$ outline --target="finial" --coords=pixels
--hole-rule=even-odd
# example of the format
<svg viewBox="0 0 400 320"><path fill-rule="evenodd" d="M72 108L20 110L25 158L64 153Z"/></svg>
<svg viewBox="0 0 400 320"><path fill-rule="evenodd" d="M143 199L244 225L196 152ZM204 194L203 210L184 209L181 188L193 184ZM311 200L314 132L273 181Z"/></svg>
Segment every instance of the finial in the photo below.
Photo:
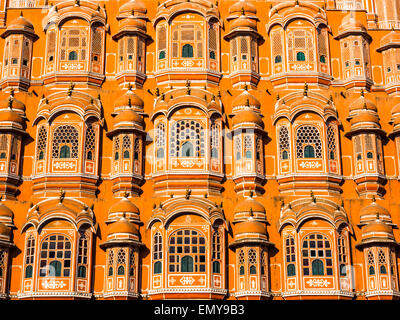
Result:
<svg viewBox="0 0 400 320"><path fill-rule="evenodd" d="M12 109L13 104L13 100L11 96L8 100L8 108L11 109Z"/></svg>
<svg viewBox="0 0 400 320"><path fill-rule="evenodd" d="M208 193L205 193L204 196L204 198L208 198Z"/></svg>
<svg viewBox="0 0 400 320"><path fill-rule="evenodd" d="M245 11L243 6L241 9L241 15L245 15Z"/></svg>
<svg viewBox="0 0 400 320"><path fill-rule="evenodd" d="M249 211L250 217L252 217L254 216L253 209L253 208L250 208L250 213Z"/></svg>
<svg viewBox="0 0 400 320"><path fill-rule="evenodd" d="M285 205L285 203L284 199L281 199L281 207L282 209Z"/></svg>
<svg viewBox="0 0 400 320"><path fill-rule="evenodd" d="M375 203L376 202L376 198L374 194L372 197L372 202Z"/></svg>
<svg viewBox="0 0 400 320"><path fill-rule="evenodd" d="M65 192L61 187L60 192L59 199L60 203L63 203L65 196Z"/></svg>
<svg viewBox="0 0 400 320"><path fill-rule="evenodd" d="M278 93L276 98L278 102L280 99L280 95Z"/></svg>
<svg viewBox="0 0 400 320"><path fill-rule="evenodd" d="M316 203L316 198L312 190L310 192L310 197L311 195L312 202Z"/></svg>
<svg viewBox="0 0 400 320"><path fill-rule="evenodd" d="M127 199L128 199L129 195L130 194L126 191L123 193L123 197Z"/></svg>
<svg viewBox="0 0 400 320"><path fill-rule="evenodd" d="M156 86L155 93L157 97L160 96L160 89L157 87Z"/></svg>
<svg viewBox="0 0 400 320"><path fill-rule="evenodd" d="M80 6L80 0L75 0L75 5Z"/></svg>
<svg viewBox="0 0 400 320"><path fill-rule="evenodd" d="M308 85L306 82L304 85L304 90L303 94L304 96L308 96Z"/></svg>
<svg viewBox="0 0 400 320"><path fill-rule="evenodd" d="M165 93L162 93L161 96L161 100L164 101L165 101Z"/></svg>
<svg viewBox="0 0 400 320"><path fill-rule="evenodd" d="M248 91L248 86L245 82L244 89L246 91Z"/></svg>
<svg viewBox="0 0 400 320"><path fill-rule="evenodd" d="M23 13L24 12L20 11L20 17L23 17Z"/></svg>
<svg viewBox="0 0 400 320"><path fill-rule="evenodd" d="M71 80L70 85L68 91L68 96L70 97L71 96L75 86Z"/></svg>
<svg viewBox="0 0 400 320"><path fill-rule="evenodd" d="M376 213L376 220L380 220L380 215L378 211Z"/></svg>
<svg viewBox="0 0 400 320"><path fill-rule="evenodd" d="M250 102L248 97L246 100L246 106L249 107L250 107Z"/></svg>
<svg viewBox="0 0 400 320"><path fill-rule="evenodd" d="M255 191L251 190L249 192L249 197L252 198L253 198L254 194L254 192Z"/></svg>
<svg viewBox="0 0 400 320"><path fill-rule="evenodd" d="M13 89L12 87L10 90L10 96L13 97L14 97L15 91L14 87Z"/></svg>
<svg viewBox="0 0 400 320"><path fill-rule="evenodd" d="M186 82L186 86L187 90L186 88L186 94L189 95L191 94L190 83L190 82L188 79Z"/></svg>
<svg viewBox="0 0 400 320"><path fill-rule="evenodd" d="M363 96L364 98L364 89L361 89L361 94L360 92L362 98Z"/></svg>
<svg viewBox="0 0 400 320"><path fill-rule="evenodd" d="M185 198L188 199L189 199L191 194L191 190L187 187L185 194Z"/></svg>
<svg viewBox="0 0 400 320"><path fill-rule="evenodd" d="M217 92L217 97L220 98L221 98L221 92L219 89Z"/></svg>
<svg viewBox="0 0 400 320"><path fill-rule="evenodd" d="M128 83L128 91L131 91L133 87L131 83Z"/></svg>

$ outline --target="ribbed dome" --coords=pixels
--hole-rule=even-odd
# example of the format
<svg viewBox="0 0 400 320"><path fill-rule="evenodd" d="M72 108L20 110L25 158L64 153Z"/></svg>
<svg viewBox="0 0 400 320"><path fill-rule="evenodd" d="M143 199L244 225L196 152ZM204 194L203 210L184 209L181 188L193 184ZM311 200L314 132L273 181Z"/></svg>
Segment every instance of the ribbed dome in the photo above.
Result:
<svg viewBox="0 0 400 320"><path fill-rule="evenodd" d="M394 30L392 31L383 37L382 38L380 44L381 48L384 47L390 47L391 44L400 44L400 32L394 31Z"/></svg>
<svg viewBox="0 0 400 320"><path fill-rule="evenodd" d="M244 124L251 124L249 123L255 124L262 128L264 128L264 124L260 116L249 108L246 109L248 110L243 110L239 112L234 116L233 121L233 126L236 126Z"/></svg>
<svg viewBox="0 0 400 320"><path fill-rule="evenodd" d="M138 0L131 0L121 6L119 10L119 15L128 13L131 14L133 10L133 12L139 12L146 15L147 11L146 7L142 1Z"/></svg>
<svg viewBox="0 0 400 320"><path fill-rule="evenodd" d="M350 104L349 109L350 113L351 113L357 110L361 110L365 109L377 112L377 108L376 106L371 100L367 99L363 96L360 97L352 103Z"/></svg>
<svg viewBox="0 0 400 320"><path fill-rule="evenodd" d="M236 19L231 23L230 27L230 31L233 31L239 29L251 29L256 31L257 29L257 25L255 20L247 18L246 16L240 16L240 17Z"/></svg>
<svg viewBox="0 0 400 320"><path fill-rule="evenodd" d="M147 29L146 27L146 23L144 20L131 17L127 18L125 18L120 24L119 28L121 29L119 30L134 30L138 29L144 31L145 33Z"/></svg>
<svg viewBox="0 0 400 320"><path fill-rule="evenodd" d="M128 221L125 217L121 217L118 221L110 225L108 235L118 234L122 233L127 234L138 235L139 233L138 228L132 223Z"/></svg>
<svg viewBox="0 0 400 320"><path fill-rule="evenodd" d="M137 113L130 109L128 109L123 111L116 116L114 120L114 129L117 127L122 126L131 125L135 123L142 127L144 126L144 121L142 117Z"/></svg>
<svg viewBox="0 0 400 320"><path fill-rule="evenodd" d="M354 32L367 33L367 30L363 24L352 15L354 14L349 14L343 18L342 22L338 29L339 36L348 32Z"/></svg>
<svg viewBox="0 0 400 320"><path fill-rule="evenodd" d="M259 202L252 198L248 198L238 203L235 208L234 211L235 214L240 213L250 213L251 211L255 213L256 212L260 212L264 214L265 214L265 207Z"/></svg>
<svg viewBox="0 0 400 320"><path fill-rule="evenodd" d="M10 107L13 109L22 110L20 111L25 111L25 104L20 101L16 99L12 96L8 97L10 98L0 100L0 109L5 109Z"/></svg>
<svg viewBox="0 0 400 320"><path fill-rule="evenodd" d="M352 126L360 124L366 126L371 124L369 123L372 123L379 127L380 127L378 115L371 113L367 111L362 111L364 112L361 112L357 115L352 118L350 122Z"/></svg>
<svg viewBox="0 0 400 320"><path fill-rule="evenodd" d="M260 109L261 105L261 104L257 98L246 90L244 90L241 94L234 99L232 103L232 108L235 109L235 108L248 106L253 108Z"/></svg>
<svg viewBox="0 0 400 320"><path fill-rule="evenodd" d="M114 106L115 108L126 107L133 107L137 109L143 109L144 105L144 101L136 94L131 90L128 90L125 94L121 95L115 102Z"/></svg>
<svg viewBox="0 0 400 320"><path fill-rule="evenodd" d="M129 200L129 199L125 197L110 207L109 214L118 213L129 213L138 214L140 213L138 207Z"/></svg>
<svg viewBox="0 0 400 320"><path fill-rule="evenodd" d="M22 125L24 124L24 121L20 115L11 109L2 109L4 110L0 110L0 123L3 122L14 122L19 124Z"/></svg>
<svg viewBox="0 0 400 320"><path fill-rule="evenodd" d="M10 209L4 204L0 201L0 217L3 217L12 218L13 216L14 215L12 210Z"/></svg>
<svg viewBox="0 0 400 320"><path fill-rule="evenodd" d="M384 221L384 222L391 223L391 216L388 210L374 201L372 203L361 209L360 214L360 224L364 224L368 222L373 221L375 220L377 215L381 218L380 219Z"/></svg>
<svg viewBox="0 0 400 320"><path fill-rule="evenodd" d="M34 27L32 23L24 17L21 14L19 17L15 19L10 22L7 28L7 30L11 30L25 28L32 29L33 32L34 28Z"/></svg>
<svg viewBox="0 0 400 320"><path fill-rule="evenodd" d="M362 239L361 243L382 242L394 242L394 238L393 231L392 227L381 220L378 219L372 222L371 222L362 228Z"/></svg>
<svg viewBox="0 0 400 320"><path fill-rule="evenodd" d="M257 12L256 8L253 4L248 1L237 1L236 3L231 6L229 10L229 14L240 13L240 14L244 11L245 14L248 13L254 14L254 16Z"/></svg>
<svg viewBox="0 0 400 320"><path fill-rule="evenodd" d="M235 233L236 237L243 234L247 234L249 233L256 234L264 236L266 236L267 231L266 226L266 224L252 219L248 219L247 221L241 222L237 224Z"/></svg>

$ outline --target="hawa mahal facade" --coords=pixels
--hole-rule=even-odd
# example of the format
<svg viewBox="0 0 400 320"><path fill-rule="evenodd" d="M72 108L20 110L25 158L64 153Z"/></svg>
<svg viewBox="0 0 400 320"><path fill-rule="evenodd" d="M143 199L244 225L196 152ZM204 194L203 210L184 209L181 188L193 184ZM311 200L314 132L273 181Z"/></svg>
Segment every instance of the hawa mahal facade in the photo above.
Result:
<svg viewBox="0 0 400 320"><path fill-rule="evenodd" d="M135 0L90 1L0 0L0 299L359 299L399 299L400 149L400 2L396 0L288 0L277 1Z"/></svg>

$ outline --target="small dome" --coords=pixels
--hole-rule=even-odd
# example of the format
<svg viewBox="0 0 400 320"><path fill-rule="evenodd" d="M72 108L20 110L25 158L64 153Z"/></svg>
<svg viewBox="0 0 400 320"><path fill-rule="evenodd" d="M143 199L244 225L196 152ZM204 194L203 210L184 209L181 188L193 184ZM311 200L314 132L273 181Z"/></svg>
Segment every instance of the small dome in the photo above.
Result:
<svg viewBox="0 0 400 320"><path fill-rule="evenodd" d="M129 90L124 94L122 95L116 100L114 105L115 109L119 108L128 107L133 107L133 108L142 110L144 106L144 101L136 94L131 90Z"/></svg>
<svg viewBox="0 0 400 320"><path fill-rule="evenodd" d="M119 28L121 30L134 30L138 29L144 32L146 32L147 28L146 27L146 23L143 19L139 19L131 17L128 17L121 21Z"/></svg>
<svg viewBox="0 0 400 320"><path fill-rule="evenodd" d="M267 233L266 224L252 219L249 219L246 221L238 223L236 227L235 236L238 237L239 235L248 234L255 234L260 235L263 237L265 237Z"/></svg>
<svg viewBox="0 0 400 320"><path fill-rule="evenodd" d="M360 21L355 18L353 14L349 14L343 18L342 22L338 29L339 37L349 32L367 33L367 29L365 27Z"/></svg>
<svg viewBox="0 0 400 320"><path fill-rule="evenodd" d="M372 203L361 209L360 214L360 224L365 224L368 222L376 220L377 215L379 216L381 220L387 223L392 223L391 216L388 210L374 201Z"/></svg>
<svg viewBox="0 0 400 320"><path fill-rule="evenodd" d="M17 28L17 29L26 28L34 30L34 27L32 23L27 19L21 15L19 17L15 19L10 22L7 28L7 30L13 30Z"/></svg>
<svg viewBox="0 0 400 320"><path fill-rule="evenodd" d="M350 113L353 113L354 111L361 110L365 109L377 112L377 108L376 106L371 100L367 99L363 96L362 96L350 104L349 109Z"/></svg>
<svg viewBox="0 0 400 320"><path fill-rule="evenodd" d="M137 12L144 14L148 13L146 7L142 1L138 0L131 0L123 4L119 9L119 15L126 14L131 14Z"/></svg>
<svg viewBox="0 0 400 320"><path fill-rule="evenodd" d="M0 201L0 218L2 217L13 218L14 215L12 210L10 209L4 204Z"/></svg>
<svg viewBox="0 0 400 320"><path fill-rule="evenodd" d="M362 228L362 243L378 241L376 242L394 242L394 237L392 227L381 220L378 219L372 222L371 222Z"/></svg>
<svg viewBox="0 0 400 320"><path fill-rule="evenodd" d="M139 231L137 227L132 223L124 217L121 217L118 221L110 225L108 235L110 236L116 234L127 234L138 235Z"/></svg>
<svg viewBox="0 0 400 320"><path fill-rule="evenodd" d="M379 120L379 118L377 114L374 114L367 111L362 111L364 112L361 112L357 115L352 118L350 122L352 126L355 125L369 126L371 123L379 127L380 127Z"/></svg>
<svg viewBox="0 0 400 320"><path fill-rule="evenodd" d="M8 97L10 98L0 100L0 109L10 108L15 109L22 111L25 111L25 104L20 101L16 99L12 96Z"/></svg>
<svg viewBox="0 0 400 320"><path fill-rule="evenodd" d="M131 125L134 123L142 127L144 126L144 121L142 117L136 112L130 109L126 109L117 115L114 120L114 128L121 126Z"/></svg>
<svg viewBox="0 0 400 320"><path fill-rule="evenodd" d="M257 212L265 214L265 207L259 202L252 198L248 198L238 203L235 208L234 211L235 214L240 213L250 213L251 211L255 213Z"/></svg>
<svg viewBox="0 0 400 320"><path fill-rule="evenodd" d="M233 118L233 125L234 127L239 125L246 124L255 124L264 129L264 125L263 121L260 116L249 108L246 109L248 110L243 110L237 113Z"/></svg>
<svg viewBox="0 0 400 320"><path fill-rule="evenodd" d="M140 214L138 207L129 200L129 199L125 197L110 207L109 214L119 213L123 213L128 214L128 213L135 214Z"/></svg>
<svg viewBox="0 0 400 320"><path fill-rule="evenodd" d="M229 14L232 14L237 13L242 14L243 12L246 14L250 13L255 15L257 12L256 8L253 4L248 1L237 1L236 3L231 6L230 5Z"/></svg>
<svg viewBox="0 0 400 320"><path fill-rule="evenodd" d="M257 26L256 21L245 16L240 16L240 17L236 19L231 23L230 27L230 31L232 31L238 29L251 29L256 31L257 30Z"/></svg>
<svg viewBox="0 0 400 320"><path fill-rule="evenodd" d="M253 95L248 92L248 90L244 90L241 94L234 99L232 103L232 107L233 109L243 107L250 107L258 109L260 109L261 105L261 104L257 98Z"/></svg>
<svg viewBox="0 0 400 320"><path fill-rule="evenodd" d="M386 47L387 48L392 46L390 45L396 45L400 44L400 33L394 30L382 37L380 44L381 48L381 50Z"/></svg>
<svg viewBox="0 0 400 320"><path fill-rule="evenodd" d="M22 125L24 124L24 121L20 115L12 110L13 109L3 109L1 110L0 111L0 123L3 122L13 122Z"/></svg>

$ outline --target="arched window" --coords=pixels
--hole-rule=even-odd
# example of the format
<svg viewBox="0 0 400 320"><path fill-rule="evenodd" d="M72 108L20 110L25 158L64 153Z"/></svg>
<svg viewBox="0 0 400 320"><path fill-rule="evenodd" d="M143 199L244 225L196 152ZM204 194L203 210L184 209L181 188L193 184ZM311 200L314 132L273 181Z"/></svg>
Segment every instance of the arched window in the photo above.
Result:
<svg viewBox="0 0 400 320"><path fill-rule="evenodd" d="M203 157L205 153L205 135L204 130L200 123L196 121L192 120L180 120L175 123L171 128L170 151L170 155L173 157L185 157L189 156L196 157Z"/></svg>
<svg viewBox="0 0 400 320"><path fill-rule="evenodd" d="M274 59L275 63L281 63L282 61L282 57L280 55L276 55L278 56L275 56L275 61Z"/></svg>
<svg viewBox="0 0 400 320"><path fill-rule="evenodd" d="M290 153L290 141L288 128L286 126L282 126L281 128L280 126L278 137L279 135L279 148L280 156L281 160L285 160L289 159Z"/></svg>
<svg viewBox="0 0 400 320"><path fill-rule="evenodd" d="M250 249L248 253L248 254L249 274L252 275L257 274L257 266L258 262L257 251L254 249Z"/></svg>
<svg viewBox="0 0 400 320"><path fill-rule="evenodd" d="M77 257L78 271L78 275L76 275L80 278L86 278L86 272L88 264L89 247L88 242L89 242L88 235L84 230L79 230L78 251Z"/></svg>
<svg viewBox="0 0 400 320"><path fill-rule="evenodd" d="M238 254L238 259L239 271L239 275L244 275L245 273L244 262L245 264L245 257L244 252L241 248Z"/></svg>
<svg viewBox="0 0 400 320"><path fill-rule="evenodd" d="M202 27L196 24L190 24L185 23L181 24L178 24L173 28L172 33L172 58L179 58L179 50L182 58L193 58L191 57L202 58L203 56L203 31Z"/></svg>
<svg viewBox="0 0 400 320"><path fill-rule="evenodd" d="M380 274L387 274L387 262L386 253L381 249L379 249L378 252L378 260L379 270Z"/></svg>
<svg viewBox="0 0 400 320"><path fill-rule="evenodd" d="M253 141L252 136L246 135L245 138L244 142L245 154L246 159L252 159L253 151Z"/></svg>
<svg viewBox="0 0 400 320"><path fill-rule="evenodd" d="M154 274L158 274L162 273L162 263L163 255L162 242L162 238L161 234L158 232L154 235L153 242L153 254L154 268Z"/></svg>
<svg viewBox="0 0 400 320"><path fill-rule="evenodd" d="M169 240L169 246L168 251L169 255L168 259L169 267L169 272L206 272L206 256L207 252L206 240L202 234L199 231L191 229L185 229L183 230L179 230L172 234Z"/></svg>
<svg viewBox="0 0 400 320"><path fill-rule="evenodd" d="M68 60L73 61L78 60L78 55L76 51L71 51L68 56Z"/></svg>
<svg viewBox="0 0 400 320"><path fill-rule="evenodd" d="M308 145L304 147L304 158L315 158L315 151L313 146Z"/></svg>
<svg viewBox="0 0 400 320"><path fill-rule="evenodd" d="M320 134L317 128L313 126L309 125L304 125L297 129L296 138L296 148L297 158L322 158L322 143L320 138Z"/></svg>
<svg viewBox="0 0 400 320"><path fill-rule="evenodd" d="M136 249L132 249L130 250L129 259L129 276L133 277L134 276L135 276L136 265L135 250Z"/></svg>
<svg viewBox="0 0 400 320"><path fill-rule="evenodd" d="M38 133L37 144L37 160L43 160L44 158L47 146L47 130L45 126L41 126L39 129Z"/></svg>
<svg viewBox="0 0 400 320"><path fill-rule="evenodd" d="M183 256L181 260L181 272L193 272L193 257L189 256Z"/></svg>
<svg viewBox="0 0 400 320"><path fill-rule="evenodd" d="M122 144L123 158L125 159L129 159L130 157L131 148L132 144L131 139L129 136L125 135L123 138L123 146Z"/></svg>
<svg viewBox="0 0 400 320"><path fill-rule="evenodd" d="M71 153L70 151L70 147L66 145L63 145L60 149L60 157L61 159L66 158L70 158Z"/></svg>
<svg viewBox="0 0 400 320"><path fill-rule="evenodd" d="M329 126L327 130L327 142L329 159L332 160L336 160L337 158L336 139L336 132L334 127L333 126Z"/></svg>
<svg viewBox="0 0 400 320"><path fill-rule="evenodd" d="M161 261L156 261L154 264L154 274L158 274L162 273L162 265Z"/></svg>
<svg viewBox="0 0 400 320"><path fill-rule="evenodd" d="M185 44L182 48L182 57L185 58L192 58L193 56L193 46L189 44Z"/></svg>
<svg viewBox="0 0 400 320"><path fill-rule="evenodd" d="M89 160L95 160L94 157L95 153L96 141L96 133L94 128L93 125L89 124L88 124L86 128L85 143L85 151L86 159Z"/></svg>
<svg viewBox="0 0 400 320"><path fill-rule="evenodd" d="M347 266L346 268L347 262L347 252L346 239L344 234L341 234L338 238L338 256L339 270L339 274L342 276L347 276Z"/></svg>
<svg viewBox="0 0 400 320"><path fill-rule="evenodd" d="M139 160L140 155L141 151L141 140L138 138L135 139L134 148L134 160Z"/></svg>
<svg viewBox="0 0 400 320"><path fill-rule="evenodd" d="M108 276L113 276L114 272L113 273L114 265L114 253L113 249L111 249L108 254Z"/></svg>
<svg viewBox="0 0 400 320"><path fill-rule="evenodd" d="M60 41L60 54L59 56L61 61L83 61L87 59L88 47L87 49L88 40L87 34L88 30L83 28L81 29L63 29L61 32Z"/></svg>
<svg viewBox="0 0 400 320"><path fill-rule="evenodd" d="M367 252L367 256L368 270L369 275L375 275L375 259L373 251L370 248Z"/></svg>
<svg viewBox="0 0 400 320"><path fill-rule="evenodd" d="M322 261L318 259L317 259L313 261L312 262L312 275L317 276L323 276L324 274L324 265Z"/></svg>
<svg viewBox="0 0 400 320"><path fill-rule="evenodd" d="M216 60L214 59L216 59L216 55L214 51L210 51L210 59Z"/></svg>
<svg viewBox="0 0 400 320"><path fill-rule="evenodd" d="M305 61L306 59L305 53L303 52L298 52L296 56L298 62L299 61Z"/></svg>
<svg viewBox="0 0 400 320"><path fill-rule="evenodd" d="M160 61L161 59L165 59L166 57L166 53L163 49L161 52L160 50L159 57Z"/></svg>
<svg viewBox="0 0 400 320"><path fill-rule="evenodd" d="M35 255L35 240L33 236L34 235L30 235L27 240L26 243L25 262L25 278L32 278L33 274L33 267Z"/></svg>
<svg viewBox="0 0 400 320"><path fill-rule="evenodd" d="M219 231L215 231L213 234L212 241L212 265L213 273L215 273L219 274L221 271L221 264L222 252L221 235Z"/></svg>
<svg viewBox="0 0 400 320"><path fill-rule="evenodd" d="M330 276L333 275L333 264L332 251L331 247L330 242L327 236L320 234L310 234L303 239L302 246L302 251L303 275L306 276L310 275L310 268L311 266L312 275L326 275Z"/></svg>
<svg viewBox="0 0 400 320"><path fill-rule="evenodd" d="M156 128L155 133L155 142L157 153L157 158L164 158L165 151L164 153L164 151L166 138L165 137L165 124L163 123L159 123Z"/></svg>
<svg viewBox="0 0 400 320"><path fill-rule="evenodd" d="M119 152L120 144L120 140L118 136L114 136L113 140L114 148L113 146L114 150L114 160L119 160Z"/></svg>
<svg viewBox="0 0 400 320"><path fill-rule="evenodd" d="M79 141L78 136L79 138L78 130L74 126L68 125L59 125L54 131L53 136L52 157L56 159L57 158L78 158L79 145Z"/></svg>
<svg viewBox="0 0 400 320"><path fill-rule="evenodd" d="M72 253L71 249L72 249L71 243L69 239L63 235L51 235L44 239L41 245L40 258L40 277L69 277L71 271Z"/></svg>
<svg viewBox="0 0 400 320"><path fill-rule="evenodd" d="M215 159L218 159L219 142L220 132L219 130L220 128L219 124L218 124L214 122L214 123L211 124L210 131L210 139L211 153L211 157Z"/></svg>
<svg viewBox="0 0 400 320"><path fill-rule="evenodd" d="M184 157L193 157L194 155L193 148L193 144L189 141L187 141L182 144L182 151L181 156Z"/></svg>
<svg viewBox="0 0 400 320"><path fill-rule="evenodd" d="M295 248L295 244L293 236L287 236L285 240L286 261L287 265L287 276L295 276L296 273L295 268L296 257Z"/></svg>
<svg viewBox="0 0 400 320"><path fill-rule="evenodd" d="M125 250L121 248L121 249L118 250L117 255L117 275L125 275L126 258L126 254Z"/></svg>
<svg viewBox="0 0 400 320"><path fill-rule="evenodd" d="M236 136L234 142L234 150L236 154L236 160L241 160L242 146L242 141L240 136Z"/></svg>
<svg viewBox="0 0 400 320"><path fill-rule="evenodd" d="M0 139L0 157L1 159L5 159L8 151L8 138L6 134L1 134Z"/></svg>

